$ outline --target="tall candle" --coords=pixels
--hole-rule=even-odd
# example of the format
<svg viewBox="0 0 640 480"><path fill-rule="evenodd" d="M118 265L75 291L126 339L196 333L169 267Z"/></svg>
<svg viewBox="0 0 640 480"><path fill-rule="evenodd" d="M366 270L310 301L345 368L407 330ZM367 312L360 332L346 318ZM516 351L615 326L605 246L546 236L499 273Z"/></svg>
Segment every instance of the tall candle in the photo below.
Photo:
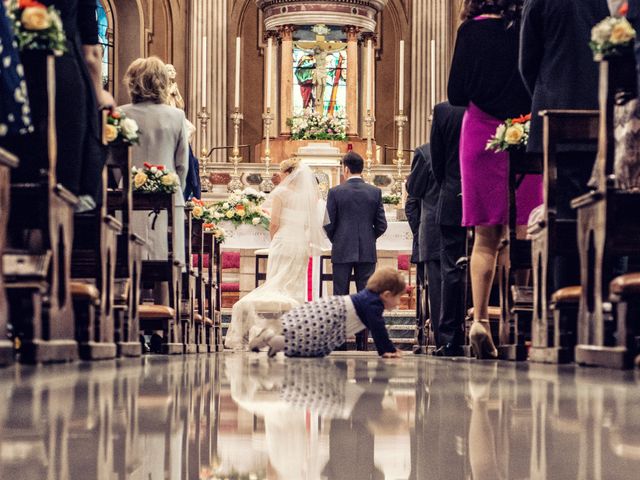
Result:
<svg viewBox="0 0 640 480"><path fill-rule="evenodd" d="M207 36L203 37L202 56L202 106L206 108L207 102Z"/></svg>
<svg viewBox="0 0 640 480"><path fill-rule="evenodd" d="M241 38L237 36L236 40L235 77L235 88L234 105L235 109L239 109L240 103L240 62L241 42Z"/></svg>
<svg viewBox="0 0 640 480"><path fill-rule="evenodd" d="M367 45L367 74L366 103L366 107L369 112L372 110L372 92L373 70L373 63L372 44L372 40L368 38Z"/></svg>
<svg viewBox="0 0 640 480"><path fill-rule="evenodd" d="M433 38L431 41L431 102L431 108L434 109L436 102L436 42Z"/></svg>
<svg viewBox="0 0 640 480"><path fill-rule="evenodd" d="M271 108L271 83L272 77L271 73L272 69L272 37L268 37L267 46L266 76L267 77L266 98L267 102L266 103L267 110Z"/></svg>
<svg viewBox="0 0 640 480"><path fill-rule="evenodd" d="M400 112L404 112L404 49L405 45L404 40L401 40L399 50L400 61L399 68L399 108Z"/></svg>

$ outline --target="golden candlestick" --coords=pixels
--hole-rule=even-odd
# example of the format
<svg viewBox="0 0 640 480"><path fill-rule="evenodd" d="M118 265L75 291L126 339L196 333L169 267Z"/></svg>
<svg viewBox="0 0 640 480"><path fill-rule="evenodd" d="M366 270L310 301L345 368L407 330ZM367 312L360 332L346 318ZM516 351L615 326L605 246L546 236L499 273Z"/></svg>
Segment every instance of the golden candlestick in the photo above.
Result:
<svg viewBox="0 0 640 480"><path fill-rule="evenodd" d="M270 136L271 124L273 120L273 116L269 107L268 106L266 112L262 115L265 133L265 148L263 160L265 164L265 176L260 185L260 190L266 193L270 192L274 189L274 185L271 179L270 166L271 162L270 149Z"/></svg>
<svg viewBox="0 0 640 480"><path fill-rule="evenodd" d="M208 156L209 152L205 144L208 131L208 121L210 120L210 116L207 111L206 107L202 107L200 113L198 113L197 117L200 121L201 133L201 145L199 161L201 183L203 191L208 191L211 186L211 184L208 178L207 171Z"/></svg>
<svg viewBox="0 0 640 480"><path fill-rule="evenodd" d="M374 179L372 174L373 152L373 127L375 123L375 118L374 118L370 109L368 109L367 114L364 120L366 126L367 132L367 145L365 155L366 168L365 179L367 182L372 183Z"/></svg>
<svg viewBox="0 0 640 480"><path fill-rule="evenodd" d="M238 165L242 160L239 147L239 133L241 121L243 120L243 115L237 107L231 117L233 123L234 133L234 137L232 153L229 159L233 164L234 168L230 181L227 186L227 190L230 192L243 189L243 185L238 172Z"/></svg>
<svg viewBox="0 0 640 480"><path fill-rule="evenodd" d="M401 110L395 119L398 130L398 139L396 157L393 162L397 167L396 178L391 191L395 194L401 196L403 191L402 184L403 186L404 178L402 171L405 164L404 155L404 146L403 137L404 125L408 122L408 117L403 114L405 113Z"/></svg>

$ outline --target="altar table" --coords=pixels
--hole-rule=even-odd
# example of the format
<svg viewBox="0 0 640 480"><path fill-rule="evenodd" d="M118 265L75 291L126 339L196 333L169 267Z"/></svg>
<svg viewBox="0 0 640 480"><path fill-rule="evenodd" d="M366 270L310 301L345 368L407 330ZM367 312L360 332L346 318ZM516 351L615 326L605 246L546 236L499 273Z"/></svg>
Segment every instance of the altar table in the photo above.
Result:
<svg viewBox="0 0 640 480"><path fill-rule="evenodd" d="M219 225L225 230L225 240L221 247L223 251L240 251L241 255L239 281L242 296L255 288L255 251L268 248L270 241L269 232L259 226L245 225L235 226L229 222L223 222ZM410 253L412 249L412 234L408 222L389 222L387 230L377 241L378 259L378 265L397 268L397 254L402 253ZM312 280L311 292L315 298L319 290L318 279L316 273L319 268L320 257L314 257L310 265L311 271L309 276ZM326 254L330 256L331 243L327 240L325 247Z"/></svg>

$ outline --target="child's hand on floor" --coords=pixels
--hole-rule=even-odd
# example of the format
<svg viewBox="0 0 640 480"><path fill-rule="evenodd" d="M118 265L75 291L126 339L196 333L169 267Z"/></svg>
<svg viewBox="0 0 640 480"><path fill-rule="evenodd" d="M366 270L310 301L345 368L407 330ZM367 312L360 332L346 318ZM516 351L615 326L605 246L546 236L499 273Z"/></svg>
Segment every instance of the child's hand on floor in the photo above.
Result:
<svg viewBox="0 0 640 480"><path fill-rule="evenodd" d="M403 355L401 350L396 350L396 352L390 353L384 353L382 357L386 359L397 359L402 358Z"/></svg>

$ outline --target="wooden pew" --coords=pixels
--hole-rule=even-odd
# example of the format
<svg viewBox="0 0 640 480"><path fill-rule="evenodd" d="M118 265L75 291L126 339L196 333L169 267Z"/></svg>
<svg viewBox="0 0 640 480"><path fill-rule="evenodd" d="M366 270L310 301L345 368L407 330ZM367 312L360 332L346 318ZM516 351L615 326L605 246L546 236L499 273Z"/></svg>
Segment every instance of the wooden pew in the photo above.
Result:
<svg viewBox="0 0 640 480"><path fill-rule="evenodd" d="M514 361L526 360L528 353L525 343L530 329L533 307L531 302L524 298L530 296L527 286L517 286L512 274L518 271L528 271L532 268L531 253L531 241L517 238L517 217L516 192L524 175L539 174L543 172L541 156L529 154L523 151L510 152L509 159L509 222L505 238L505 247L499 254L497 270L499 288L500 308L499 341L497 346L499 358Z"/></svg>
<svg viewBox="0 0 640 480"><path fill-rule="evenodd" d="M185 259L185 270L182 272L181 311L180 323L181 321L182 342L184 346L184 353L197 353L198 349L196 341L196 327L195 323L196 309L196 297L197 269L194 269L192 260L193 254L192 236L193 226L192 228L193 218L192 214L193 208L189 206L185 206L184 233Z"/></svg>
<svg viewBox="0 0 640 480"><path fill-rule="evenodd" d="M631 368L633 360L630 356L624 339L615 339L615 331L606 332L607 319L603 307L603 302L606 297L609 283L613 276L613 267L616 256L638 256L640 252L640 214L640 192L621 190L616 186L614 166L616 147L614 136L614 111L617 100L621 95L627 98L637 96L635 58L631 55L600 61L600 117L599 148L593 176L597 186L594 190L574 200L571 205L578 211L578 241L580 253L582 295L580 301L578 333L578 344L575 350L576 362L580 364L624 368ZM624 337L625 326L618 324L622 331L618 333Z"/></svg>
<svg viewBox="0 0 640 480"><path fill-rule="evenodd" d="M15 335L19 337L20 361L28 363L69 361L77 358L78 350L75 338L73 310L70 292L70 263L73 238L73 211L78 199L56 181L57 156L55 114L55 61L53 56L41 51L26 51L21 57L30 98L34 133L6 140L5 147L23 160L12 178L8 246L3 258L4 270L10 309L10 320Z"/></svg>
<svg viewBox="0 0 640 480"><path fill-rule="evenodd" d="M192 244L192 258L187 257L187 261L190 261L196 270L196 282L195 295L196 311L194 320L195 334L195 341L199 353L208 353L207 334L209 329L214 325L208 314L207 309L207 296L206 291L209 284L205 274L204 265L204 231L202 219L193 219L191 240Z"/></svg>
<svg viewBox="0 0 640 480"><path fill-rule="evenodd" d="M206 293L206 306L207 316L211 321L211 326L207 328L207 344L210 352L218 352L223 350L222 321L221 307L222 303L221 292L220 288L222 280L221 256L220 245L216 240L212 232L204 231L204 256L208 256L209 260L209 264L208 269L205 275L207 284Z"/></svg>
<svg viewBox="0 0 640 480"><path fill-rule="evenodd" d="M9 334L8 325L9 315L7 301L4 284L4 278L1 257L5 247L6 231L9 216L10 200L10 169L18 167L18 158L0 147L0 366L8 365L13 363L14 346L9 339Z"/></svg>
<svg viewBox="0 0 640 480"><path fill-rule="evenodd" d="M72 294L76 324L76 338L78 342L80 357L84 359L107 359L116 357L114 298L117 255L117 237L122 231L122 223L107 213L108 204L107 197L107 167L105 166L103 173L102 205L93 211L74 215L74 229L77 233L74 238L71 274L73 279L81 279L97 288L98 297L97 306L93 307L87 300L87 293L92 289L82 285L71 285L81 291L82 295L75 295L72 287Z"/></svg>
<svg viewBox="0 0 640 480"><path fill-rule="evenodd" d="M573 347L566 345L558 345L556 339L563 337L563 332L555 329L560 325L553 325L550 321L551 278L555 260L558 255L571 256L576 255L576 220L558 220L558 160L563 148L569 146L574 149L576 145L595 145L598 133L598 111L549 110L541 113L544 120L544 216L538 223L529 227L529 233L532 237L532 256L534 295L533 301L532 344L529 353L529 359L535 362L558 363L573 361Z"/></svg>
<svg viewBox="0 0 640 480"><path fill-rule="evenodd" d="M162 193L143 193L133 192L133 211L157 212L166 211L168 219L167 241L168 245L168 256L166 260L142 260L141 280L144 287L154 288L158 284L167 283L169 295L169 305L153 305L141 303L139 307L140 317L140 329L146 332L162 330L163 334L162 353L171 354L182 354L184 350L182 339L181 316L182 264L174 259L174 248L173 233L175 229L174 202L174 195Z"/></svg>
<svg viewBox="0 0 640 480"><path fill-rule="evenodd" d="M130 174L132 166L131 147L123 144L113 144L108 146L107 167L112 177L120 179L120 186L116 188L109 188L107 195L107 210L110 215L119 215L122 229L117 238L117 258L115 264L114 306L115 338L119 356L133 357L141 355L142 351L139 339L140 332L139 313L140 293L141 285L142 257L146 242L132 231L131 222L133 207L133 198Z"/></svg>

